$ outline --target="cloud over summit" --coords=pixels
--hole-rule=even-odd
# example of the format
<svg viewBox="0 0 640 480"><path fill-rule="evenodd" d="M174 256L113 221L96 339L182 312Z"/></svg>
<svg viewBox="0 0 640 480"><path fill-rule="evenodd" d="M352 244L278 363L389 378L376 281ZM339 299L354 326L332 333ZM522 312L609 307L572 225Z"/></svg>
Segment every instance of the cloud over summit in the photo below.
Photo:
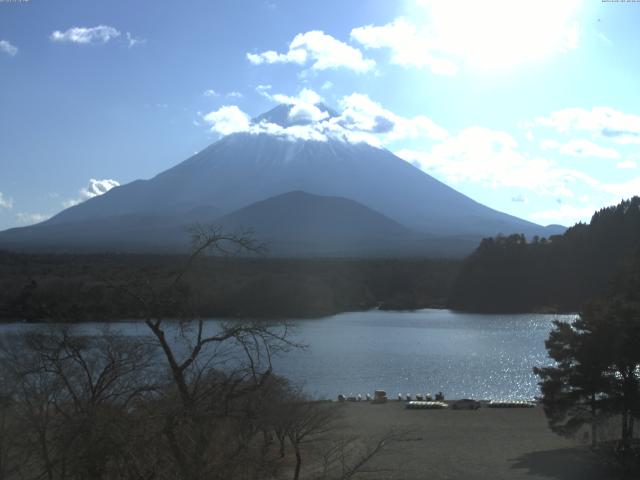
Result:
<svg viewBox="0 0 640 480"><path fill-rule="evenodd" d="M324 99L316 91L306 88L302 89L297 96L269 93L269 88L258 88L260 94L279 104L289 106L286 125L267 119L262 119L257 123L251 123L250 117L236 106L225 106L204 116L212 131L224 135L239 132L246 132L254 134L266 134L280 136L290 140L308 140L325 141L330 138L353 143L365 142L378 147L403 138L425 138L430 140L447 138L448 132L424 115L408 118L397 115L372 100L365 94L355 93L343 97L339 102L342 109L341 113L330 112L323 103Z"/></svg>

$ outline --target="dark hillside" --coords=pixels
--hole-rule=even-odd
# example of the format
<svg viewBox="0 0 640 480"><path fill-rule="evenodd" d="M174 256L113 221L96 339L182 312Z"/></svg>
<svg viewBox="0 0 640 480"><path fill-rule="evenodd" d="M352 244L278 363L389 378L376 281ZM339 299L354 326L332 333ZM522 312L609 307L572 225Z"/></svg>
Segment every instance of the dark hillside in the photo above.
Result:
<svg viewBox="0 0 640 480"><path fill-rule="evenodd" d="M576 311L590 298L604 293L610 285L615 275L629 260L634 251L640 246L640 197L634 197L615 206L602 209L594 214L589 224L577 224L562 235L552 236L548 240L535 238L529 243L520 235L484 239L474 253L466 259L452 289L450 304L455 309L492 312L559 311Z"/></svg>

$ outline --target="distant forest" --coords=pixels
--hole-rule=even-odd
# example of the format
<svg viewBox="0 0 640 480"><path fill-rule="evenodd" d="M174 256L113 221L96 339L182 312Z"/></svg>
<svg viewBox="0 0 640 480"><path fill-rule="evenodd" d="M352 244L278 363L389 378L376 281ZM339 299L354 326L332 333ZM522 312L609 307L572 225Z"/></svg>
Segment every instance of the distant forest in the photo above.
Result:
<svg viewBox="0 0 640 480"><path fill-rule="evenodd" d="M214 257L203 258L191 268L181 287L180 304L174 304L175 310L160 313L166 317L177 317L186 312L208 317L246 318L313 317L373 308L405 310L431 307L480 312L567 312L580 310L589 299L605 294L615 280L633 265L640 265L640 196L596 212L589 224L577 224L562 235L528 240L521 234L484 239L475 252L464 260L415 259L305 259ZM26 254L0 251L0 320L81 322L141 318L135 300L123 293L121 286L162 295L169 282L184 266L187 256L108 254L97 255L45 254Z"/></svg>
<svg viewBox="0 0 640 480"><path fill-rule="evenodd" d="M482 312L577 311L590 299L605 294L620 275L640 259L640 197L634 197L615 206L602 209L594 214L589 225L580 223L568 229L563 235L553 236L548 239L533 238L529 243L523 235L500 236L483 240L477 250L464 261L459 274L453 285L448 304L455 309Z"/></svg>
<svg viewBox="0 0 640 480"><path fill-rule="evenodd" d="M179 316L184 312L213 317L311 317L328 315L340 312L371 309L410 309L446 306L449 290L458 272L460 261L417 259L305 259L237 258L206 257L190 268L182 287L181 302L174 311L160 312L166 317ZM187 257L177 256L109 254L99 255L41 255L0 252L0 320L52 321L73 322L140 318L142 314L133 299L122 292L121 286L162 294L168 283L185 264Z"/></svg>

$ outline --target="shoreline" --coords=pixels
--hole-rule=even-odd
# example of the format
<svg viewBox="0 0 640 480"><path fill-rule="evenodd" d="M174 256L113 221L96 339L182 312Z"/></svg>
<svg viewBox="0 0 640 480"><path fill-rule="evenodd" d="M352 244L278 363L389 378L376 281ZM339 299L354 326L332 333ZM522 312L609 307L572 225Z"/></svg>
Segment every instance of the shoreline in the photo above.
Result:
<svg viewBox="0 0 640 480"><path fill-rule="evenodd" d="M301 315L293 317L271 316L226 316L206 315L205 320L240 321L253 321L268 322L306 320L318 320L343 314L356 313L365 313L377 311L387 312L410 313L428 310L449 311L453 313L485 315L525 315L529 314L544 315L576 315L580 313L571 309L566 311L538 309L531 311L477 311L456 309L439 304L435 305L404 309L392 308L386 309L379 306L371 308L342 310L329 313ZM63 324L110 323L143 322L145 318L132 316L106 319L102 318L90 318L86 320L69 322L56 322L51 319L30 320L25 318L0 317L0 324L27 324L31 325L48 324ZM167 318L166 321L177 321L178 319Z"/></svg>
<svg viewBox="0 0 640 480"><path fill-rule="evenodd" d="M353 400L347 399L343 400L335 399L318 399L313 401L324 402L354 404L365 404L378 405L391 404L406 405L410 402L441 402L445 404L454 411L453 405L458 402L467 400L471 400L480 404L479 408L507 408L511 409L526 408L537 408L541 406L541 400L537 397L525 399L481 399L468 397L460 398L455 398L439 400L431 399L433 400L418 400L414 394L410 400L403 397L401 400L396 397L388 397L386 401L382 402L376 402L372 399L368 400L364 398L360 400ZM533 407L512 407L508 406L500 407L489 407L490 404L516 404L518 403L527 403L533 405ZM464 408L459 409L464 411Z"/></svg>

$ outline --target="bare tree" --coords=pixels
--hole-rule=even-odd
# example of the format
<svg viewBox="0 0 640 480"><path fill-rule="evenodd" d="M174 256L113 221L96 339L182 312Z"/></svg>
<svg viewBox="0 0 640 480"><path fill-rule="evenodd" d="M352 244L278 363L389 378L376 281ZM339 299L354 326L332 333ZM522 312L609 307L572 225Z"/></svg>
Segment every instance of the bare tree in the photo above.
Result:
<svg viewBox="0 0 640 480"><path fill-rule="evenodd" d="M148 346L137 339L107 332L91 337L72 335L68 327L53 327L46 330L9 336L3 340L0 350L0 358L3 375L11 384L12 413L20 421L22 445L27 464L20 466L26 475L36 478L103 478L109 462L125 450L119 431L127 425L126 419L131 403L138 397L153 388L147 370L152 358Z"/></svg>
<svg viewBox="0 0 640 480"><path fill-rule="evenodd" d="M302 447L307 443L316 442L322 437L335 429L338 416L338 405L324 402L312 401L299 397L287 403L285 407L288 411L284 429L285 427L286 434L293 448L296 462L293 477L294 480L299 480L303 460L302 455Z"/></svg>
<svg viewBox="0 0 640 480"><path fill-rule="evenodd" d="M163 437L181 478L187 480L224 475L224 466L246 451L247 438L229 442L228 432L237 424L244 421L246 412L235 411L237 400L259 391L272 374L272 355L293 346L288 337L288 325L283 322L277 323L236 321L207 324L185 301L186 284L184 280L199 258L207 254L234 255L240 252L261 253L262 247L254 242L249 233L227 234L216 228L197 225L192 229L193 250L182 269L181 268L160 292L148 282L139 282L117 287L136 300L144 316L144 322L158 343L169 371L170 380L166 387L171 399L163 413ZM167 312L176 312L179 320L167 320L164 316ZM225 436L227 441L221 442L219 436Z"/></svg>

